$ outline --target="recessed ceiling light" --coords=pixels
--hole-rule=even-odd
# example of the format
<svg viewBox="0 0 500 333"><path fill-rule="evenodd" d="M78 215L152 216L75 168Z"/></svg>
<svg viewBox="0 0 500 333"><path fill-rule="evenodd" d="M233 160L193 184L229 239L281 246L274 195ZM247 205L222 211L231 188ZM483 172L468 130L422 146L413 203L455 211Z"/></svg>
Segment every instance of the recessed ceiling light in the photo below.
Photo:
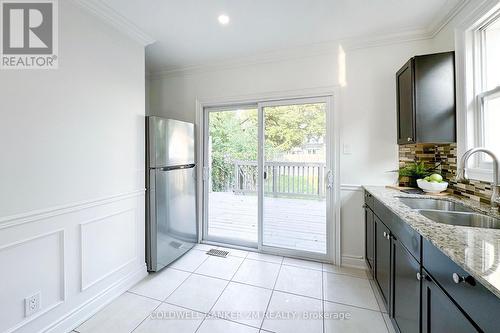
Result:
<svg viewBox="0 0 500 333"><path fill-rule="evenodd" d="M221 25L226 25L228 24L230 20L229 16L225 15L226 14L222 14L218 16L218 20Z"/></svg>

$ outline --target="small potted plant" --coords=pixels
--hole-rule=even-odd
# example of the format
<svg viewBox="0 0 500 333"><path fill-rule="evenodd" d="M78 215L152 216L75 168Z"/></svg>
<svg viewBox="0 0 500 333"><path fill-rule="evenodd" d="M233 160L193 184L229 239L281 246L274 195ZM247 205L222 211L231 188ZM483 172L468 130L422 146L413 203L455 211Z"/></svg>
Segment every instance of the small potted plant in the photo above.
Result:
<svg viewBox="0 0 500 333"><path fill-rule="evenodd" d="M399 177L400 183L407 183L411 187L417 187L417 179L423 179L426 177L430 176L437 167L431 168L426 167L423 161L418 162L416 159L415 161L400 168L399 171ZM407 180L406 182L403 180L406 178Z"/></svg>

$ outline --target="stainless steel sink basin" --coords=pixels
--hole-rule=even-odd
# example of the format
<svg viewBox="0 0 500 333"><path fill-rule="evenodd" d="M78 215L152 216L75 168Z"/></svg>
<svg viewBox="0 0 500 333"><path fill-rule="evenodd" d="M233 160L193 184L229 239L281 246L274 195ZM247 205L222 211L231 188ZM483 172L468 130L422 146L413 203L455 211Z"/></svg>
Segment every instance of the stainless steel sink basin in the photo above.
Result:
<svg viewBox="0 0 500 333"><path fill-rule="evenodd" d="M438 210L443 211L471 212L473 212L473 210L461 204L449 201L436 199L410 198L399 198L400 201L412 209Z"/></svg>
<svg viewBox="0 0 500 333"><path fill-rule="evenodd" d="M489 216L476 213L456 212L445 211L429 210L424 210L418 210L419 213L428 218L438 223L460 226L474 227L483 228L496 229L500 229L500 220Z"/></svg>

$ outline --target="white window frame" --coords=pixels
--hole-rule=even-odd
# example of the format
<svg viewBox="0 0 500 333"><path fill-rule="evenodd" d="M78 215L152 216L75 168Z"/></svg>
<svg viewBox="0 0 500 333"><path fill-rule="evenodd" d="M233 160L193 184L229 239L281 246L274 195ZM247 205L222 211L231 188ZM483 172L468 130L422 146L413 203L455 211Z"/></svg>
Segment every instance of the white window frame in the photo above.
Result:
<svg viewBox="0 0 500 333"><path fill-rule="evenodd" d="M498 86L482 93L477 96L477 112L476 110L478 122L474 125L477 132L477 146L485 147L485 139L483 134L484 132L484 106L487 99L500 97L500 86ZM477 155L478 159L477 164L479 169L492 170L493 168L493 162L490 160L486 160L484 154Z"/></svg>
<svg viewBox="0 0 500 333"><path fill-rule="evenodd" d="M488 91L484 91L485 84L483 63L484 55L484 29L495 20L500 18L500 5L498 0L491 0L486 2L467 16L457 28L455 37L456 53L457 93L457 150L458 163L465 152L471 148L483 146L484 142L482 125L484 100L500 92L500 86ZM481 154L477 154L473 162L466 170L470 178L489 182L493 181L492 163L488 163Z"/></svg>

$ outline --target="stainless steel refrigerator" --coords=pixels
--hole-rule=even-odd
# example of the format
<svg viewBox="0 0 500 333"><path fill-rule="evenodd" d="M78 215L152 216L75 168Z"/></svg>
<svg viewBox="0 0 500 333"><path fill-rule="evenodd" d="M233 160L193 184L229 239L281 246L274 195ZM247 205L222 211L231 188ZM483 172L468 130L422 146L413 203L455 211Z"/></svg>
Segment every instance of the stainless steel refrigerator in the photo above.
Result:
<svg viewBox="0 0 500 333"><path fill-rule="evenodd" d="M146 230L146 258L148 271L157 271L166 266L177 259L190 249L197 241L196 200L195 190L196 186L194 124L155 116L151 116L146 118L147 168L146 181L147 185Z"/></svg>

